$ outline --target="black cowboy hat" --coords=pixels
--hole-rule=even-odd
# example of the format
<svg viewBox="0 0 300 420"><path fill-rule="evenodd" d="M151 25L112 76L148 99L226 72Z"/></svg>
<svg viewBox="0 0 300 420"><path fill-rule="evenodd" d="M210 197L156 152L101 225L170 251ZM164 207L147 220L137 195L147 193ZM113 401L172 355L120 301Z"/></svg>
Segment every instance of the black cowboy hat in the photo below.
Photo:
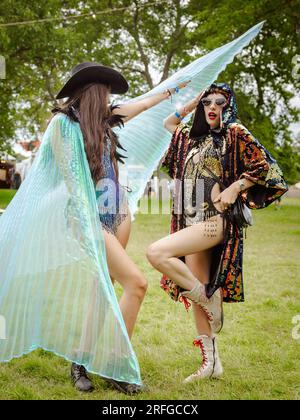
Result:
<svg viewBox="0 0 300 420"><path fill-rule="evenodd" d="M117 71L109 67L104 66L98 63L90 62L85 62L80 64L79 64L72 69L70 77L58 94L57 93L56 99L59 99L72 96L70 95L79 88L87 84L95 82L96 83L102 83L110 86L112 94L119 94L127 92L128 88L128 84L124 77Z"/></svg>

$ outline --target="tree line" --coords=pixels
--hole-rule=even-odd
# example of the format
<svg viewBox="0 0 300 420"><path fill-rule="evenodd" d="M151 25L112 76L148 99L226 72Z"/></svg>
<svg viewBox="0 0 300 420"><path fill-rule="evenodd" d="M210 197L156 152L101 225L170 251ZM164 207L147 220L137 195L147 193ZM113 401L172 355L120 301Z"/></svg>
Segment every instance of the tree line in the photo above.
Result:
<svg viewBox="0 0 300 420"><path fill-rule="evenodd" d="M148 90L194 59L232 40L260 21L266 21L262 31L220 76L218 81L225 81L232 87L237 97L240 119L278 160L290 184L300 180L300 158L299 137L290 131L290 123L299 122L299 111L291 100L300 93L300 0L250 0L246 2L238 0L160 0L88 0L84 2L76 0L42 0L35 2L28 0L2 0L0 4L0 56L4 56L6 63L6 79L0 79L0 150L12 152L11 145L18 135L31 136L40 135L55 103L55 96L70 69L80 61L94 60L119 69L130 82L130 96L136 96ZM42 19L46 20L25 25L1 26L11 22L35 21Z"/></svg>

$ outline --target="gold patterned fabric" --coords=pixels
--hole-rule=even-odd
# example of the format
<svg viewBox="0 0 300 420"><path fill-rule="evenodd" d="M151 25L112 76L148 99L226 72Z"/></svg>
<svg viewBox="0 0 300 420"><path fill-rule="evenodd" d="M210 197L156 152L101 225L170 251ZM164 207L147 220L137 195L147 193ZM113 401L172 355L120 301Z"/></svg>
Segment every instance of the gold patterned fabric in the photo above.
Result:
<svg viewBox="0 0 300 420"><path fill-rule="evenodd" d="M288 187L285 181L281 170L276 161L266 148L241 124L230 120L229 124L225 126L223 130L225 141L223 145L225 149L221 156L222 172L221 181L227 188L231 183L243 178L251 180L255 185L240 193L243 202L251 209L260 209L268 206L287 191ZM210 281L207 287L207 293L211 296L217 288L222 287L223 302L244 302L243 263L243 231L231 223L227 223L225 242L213 248L210 275ZM182 180L187 157L194 145L190 137L190 128L185 124L181 123L174 132L169 148L163 162L163 166L167 168L169 175L175 180ZM182 289L164 274L161 280L161 286L173 300L178 301ZM171 220L170 233L176 232L184 228L184 214L177 211L174 200ZM214 136L214 141L218 140Z"/></svg>
<svg viewBox="0 0 300 420"><path fill-rule="evenodd" d="M184 204L183 208L184 216L184 225L188 226L205 221L216 215L222 213L214 206L212 199L212 191L217 183L205 169L204 166L208 167L216 176L220 177L222 173L222 169L220 159L222 151L222 146L225 145L225 140L220 136L217 146L214 140L215 133L206 136L199 141L197 140L187 156L184 172Z"/></svg>

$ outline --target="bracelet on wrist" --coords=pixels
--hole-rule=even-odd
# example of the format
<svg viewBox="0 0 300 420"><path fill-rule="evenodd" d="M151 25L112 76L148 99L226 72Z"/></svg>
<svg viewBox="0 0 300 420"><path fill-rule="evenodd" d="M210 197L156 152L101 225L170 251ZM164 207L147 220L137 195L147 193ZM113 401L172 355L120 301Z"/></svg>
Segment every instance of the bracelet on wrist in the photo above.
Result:
<svg viewBox="0 0 300 420"><path fill-rule="evenodd" d="M170 98L172 103L172 93L170 89L167 89L162 93L167 94L167 99Z"/></svg>
<svg viewBox="0 0 300 420"><path fill-rule="evenodd" d="M182 120L185 116L189 114L189 113L188 109L184 107L181 113L180 114L177 110L174 114L176 117Z"/></svg>
<svg viewBox="0 0 300 420"><path fill-rule="evenodd" d="M162 93L168 93L168 96L173 96L171 95L177 93L181 90L180 89L177 85L175 88L167 89Z"/></svg>
<svg viewBox="0 0 300 420"><path fill-rule="evenodd" d="M239 186L239 190L242 191L246 189L246 186L243 179L241 179L237 181Z"/></svg>

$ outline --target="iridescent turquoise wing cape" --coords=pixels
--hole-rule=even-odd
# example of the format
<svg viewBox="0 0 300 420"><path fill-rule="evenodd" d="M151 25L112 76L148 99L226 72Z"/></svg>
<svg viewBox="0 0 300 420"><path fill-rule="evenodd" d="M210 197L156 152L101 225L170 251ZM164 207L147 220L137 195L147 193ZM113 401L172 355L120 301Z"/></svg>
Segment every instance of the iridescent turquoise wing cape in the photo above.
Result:
<svg viewBox="0 0 300 420"><path fill-rule="evenodd" d="M121 143L127 151L128 158L125 165L120 165L121 182L128 185L132 189L132 193L128 194L129 203L132 214L136 212L139 200L143 194L147 183L167 149L171 139L171 135L164 128L162 122L164 118L188 101L194 97L216 80L220 72L224 70L228 64L232 62L235 56L242 51L259 32L265 22L261 22L251 28L245 33L238 38L225 45L220 47L197 59L175 73L169 78L153 89L140 97L133 99L135 101L176 86L180 83L191 79L189 85L173 96L173 103L169 100L165 100L154 107L142 113L127 123L124 128L117 132ZM187 122L191 116L190 114L186 119Z"/></svg>
<svg viewBox="0 0 300 420"><path fill-rule="evenodd" d="M85 152L80 126L62 114L57 114L51 121L44 135L41 146L30 172L0 219L0 313L6 324L6 337L0 340L0 361L8 361L38 348L48 350L85 366L87 370L106 377L137 384L141 383L139 366L130 342L109 275L106 258L104 241L98 213L95 192Z"/></svg>

